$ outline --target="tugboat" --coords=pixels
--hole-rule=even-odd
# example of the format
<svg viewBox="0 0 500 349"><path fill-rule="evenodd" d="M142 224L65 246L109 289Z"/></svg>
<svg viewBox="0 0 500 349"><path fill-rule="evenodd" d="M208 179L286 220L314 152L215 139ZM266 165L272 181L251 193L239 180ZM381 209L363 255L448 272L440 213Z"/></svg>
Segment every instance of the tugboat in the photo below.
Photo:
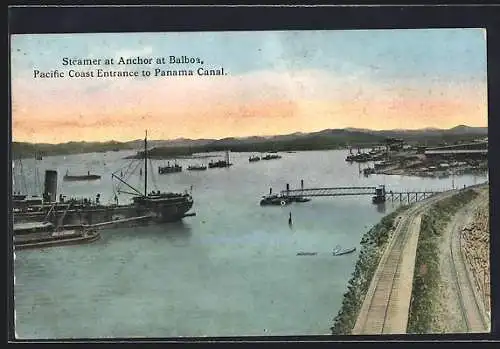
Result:
<svg viewBox="0 0 500 349"><path fill-rule="evenodd" d="M89 170L87 175L70 175L68 170L63 178L64 181L85 181L98 180L102 177L100 175L90 174L90 172Z"/></svg>
<svg viewBox="0 0 500 349"><path fill-rule="evenodd" d="M262 159L258 156L250 156L249 158L249 162L256 162L261 160Z"/></svg>
<svg viewBox="0 0 500 349"><path fill-rule="evenodd" d="M159 167L158 168L158 173L160 174L164 174L177 173L182 171L182 166L178 165L179 164L170 165L170 162L167 162L167 166Z"/></svg>
<svg viewBox="0 0 500 349"><path fill-rule="evenodd" d="M190 171L202 171L207 170L207 166L203 165L191 165L186 168Z"/></svg>

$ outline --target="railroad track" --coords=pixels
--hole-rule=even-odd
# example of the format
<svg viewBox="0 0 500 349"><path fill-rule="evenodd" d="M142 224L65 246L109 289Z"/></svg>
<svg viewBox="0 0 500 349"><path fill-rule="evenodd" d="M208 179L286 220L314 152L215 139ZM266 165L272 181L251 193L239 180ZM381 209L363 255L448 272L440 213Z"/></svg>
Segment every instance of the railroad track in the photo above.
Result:
<svg viewBox="0 0 500 349"><path fill-rule="evenodd" d="M464 260L464 256L461 247L462 234L460 228L464 226L466 222L466 211L469 210L471 205L457 213L458 219L455 219L452 227L450 241L450 251L452 271L451 273L457 290L460 310L467 332L486 332L489 326L484 315L478 298L474 292L475 285L471 279L472 274L468 271ZM472 210L477 209L477 203L473 206Z"/></svg>
<svg viewBox="0 0 500 349"><path fill-rule="evenodd" d="M454 190L433 196L424 201L419 202L409 208L398 224L391 240L379 263L364 301L356 323L353 329L353 334L373 334L392 333L393 329L389 326L388 321L391 314L391 310L397 309L398 303L397 289L401 286L399 280L401 273L401 266L404 255L405 247L410 236L409 229L415 219L419 216L434 203L456 194L458 190ZM397 333L406 332L406 328L398 330Z"/></svg>

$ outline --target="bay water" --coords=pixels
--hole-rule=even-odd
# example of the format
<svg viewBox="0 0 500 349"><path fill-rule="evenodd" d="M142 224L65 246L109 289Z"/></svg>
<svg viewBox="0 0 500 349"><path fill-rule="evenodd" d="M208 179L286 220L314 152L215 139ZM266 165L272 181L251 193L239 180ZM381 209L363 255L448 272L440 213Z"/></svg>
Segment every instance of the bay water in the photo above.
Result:
<svg viewBox="0 0 500 349"><path fill-rule="evenodd" d="M386 185L386 190L442 190L452 188L452 178L445 179L376 175L365 177L360 172L362 166L345 162L346 150L282 153L283 159L249 163L247 153L231 153L232 168L185 171L188 165L207 164L208 158L176 160L185 169L180 173L158 175L157 167L167 162L153 159L148 178L149 190L178 191L191 190L195 202L192 210L197 216L184 218L181 222L142 227L103 230L99 241L92 244L17 251L15 255L15 304L17 337L23 339L68 338L302 335L329 334L332 321L339 309L357 258L362 235L399 204L389 202L382 206L372 205L370 196L334 197L313 198L310 202L279 206L259 206L260 197L273 188L274 193L284 189L288 182L293 190L299 188L303 178L305 188ZM68 196L95 198L99 192L103 201L113 200L116 181L111 178L111 172L127 172L129 151L45 157L41 162L28 159L14 168L15 190L41 192L44 170L55 169L59 172L58 191ZM102 176L101 180L90 182L65 182L61 179L67 171L71 174L95 173ZM484 182L488 177L467 175L453 178L456 187ZM335 257L330 253L336 245L359 248L354 254ZM143 189L142 180L138 173L129 178L130 183ZM313 256L296 256L301 251L318 253ZM129 199L124 195L119 195L121 203ZM287 223L291 212L293 221L292 227Z"/></svg>

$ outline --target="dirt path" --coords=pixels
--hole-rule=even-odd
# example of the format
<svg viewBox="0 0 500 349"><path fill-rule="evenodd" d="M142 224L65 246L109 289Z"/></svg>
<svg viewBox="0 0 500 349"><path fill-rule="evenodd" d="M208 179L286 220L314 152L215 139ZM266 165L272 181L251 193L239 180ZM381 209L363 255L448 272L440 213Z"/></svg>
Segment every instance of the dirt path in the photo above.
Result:
<svg viewBox="0 0 500 349"><path fill-rule="evenodd" d="M421 214L437 201L447 198L457 193L456 190L440 194L415 204L407 210L400 220L376 270L352 332L352 334L374 334L391 333L395 334L406 333L409 307L411 297L413 276L420 223Z"/></svg>
<svg viewBox="0 0 500 349"><path fill-rule="evenodd" d="M442 328L444 332L489 332L489 327L483 302L476 290L473 276L462 252L461 244L462 230L466 226L474 219L474 213L489 200L488 196L483 194L475 199L456 213L448 225L444 232L442 242L440 246L441 252L440 266L441 282L441 311L439 315Z"/></svg>

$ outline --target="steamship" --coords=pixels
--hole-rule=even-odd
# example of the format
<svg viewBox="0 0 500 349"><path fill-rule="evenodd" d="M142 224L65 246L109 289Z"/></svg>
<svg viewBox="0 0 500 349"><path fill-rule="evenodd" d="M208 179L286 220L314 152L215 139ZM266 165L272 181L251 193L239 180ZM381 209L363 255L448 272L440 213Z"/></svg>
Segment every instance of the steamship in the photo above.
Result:
<svg viewBox="0 0 500 349"><path fill-rule="evenodd" d="M33 199L20 194L13 195L14 222L47 221L59 224L100 224L118 220L123 220L148 217L152 221L157 223L178 221L195 213L187 213L192 207L194 202L192 196L187 190L183 193L152 191L148 193L147 132L144 141L144 191L137 189L114 173L112 177L127 186L133 192L119 191L132 196L132 204L119 204L115 194L115 204L109 205L100 204L100 194L97 194L95 200L85 199L66 199L63 195L59 195L59 200L57 200L57 171L51 170L46 170L43 197Z"/></svg>

